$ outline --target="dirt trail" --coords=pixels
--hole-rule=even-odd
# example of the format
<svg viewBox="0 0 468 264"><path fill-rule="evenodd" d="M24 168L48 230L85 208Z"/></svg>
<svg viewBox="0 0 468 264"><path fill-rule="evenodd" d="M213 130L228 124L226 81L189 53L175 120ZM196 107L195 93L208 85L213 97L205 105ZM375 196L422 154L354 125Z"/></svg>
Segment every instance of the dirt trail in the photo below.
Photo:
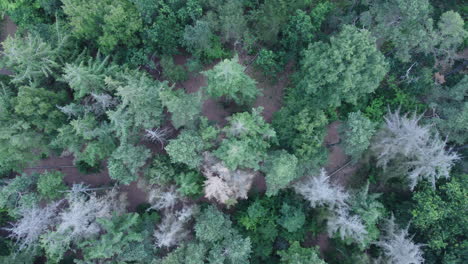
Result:
<svg viewBox="0 0 468 264"><path fill-rule="evenodd" d="M330 124L327 129L327 134L325 138L324 143L328 146L329 152L328 160L327 164L325 168L329 174L335 173L331 176L331 180L336 183L337 183L345 188L349 186L350 182L350 177L359 169L358 165L349 164L345 167L342 167L349 162L349 158L344 152L340 145L339 131L339 127L342 122L336 121ZM341 168L342 170L336 171Z"/></svg>

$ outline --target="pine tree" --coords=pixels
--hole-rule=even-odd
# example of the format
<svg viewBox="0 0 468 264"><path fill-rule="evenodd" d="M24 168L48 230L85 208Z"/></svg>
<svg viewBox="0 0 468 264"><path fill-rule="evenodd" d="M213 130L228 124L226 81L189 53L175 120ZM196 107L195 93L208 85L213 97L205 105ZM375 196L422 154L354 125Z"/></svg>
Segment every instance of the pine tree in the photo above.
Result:
<svg viewBox="0 0 468 264"><path fill-rule="evenodd" d="M240 105L252 103L255 99L259 92L256 87L256 82L245 73L245 66L239 64L237 55L231 60L226 59L217 64L213 69L203 72L207 79L208 86L205 89L206 93L213 98L218 98L224 96L229 100L232 100Z"/></svg>

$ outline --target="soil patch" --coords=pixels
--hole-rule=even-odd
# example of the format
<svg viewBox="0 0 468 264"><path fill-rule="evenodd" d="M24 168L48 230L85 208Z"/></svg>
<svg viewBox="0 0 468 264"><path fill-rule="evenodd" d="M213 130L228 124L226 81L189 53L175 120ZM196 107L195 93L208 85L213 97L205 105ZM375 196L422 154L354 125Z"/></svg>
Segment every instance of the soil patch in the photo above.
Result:
<svg viewBox="0 0 468 264"><path fill-rule="evenodd" d="M62 172L65 176L64 180L66 184L70 186L79 183L83 183L92 187L97 187L110 184L112 181L108 174L107 167L106 163L102 164L102 170L98 173L84 174L78 171L78 169L74 166L73 162L74 156L59 157L61 156L52 156L45 159L40 160L35 166L31 166L23 170L23 172L28 174L37 173L42 173L46 171L56 170Z"/></svg>
<svg viewBox="0 0 468 264"><path fill-rule="evenodd" d="M350 159L344 152L340 145L339 131L340 121L335 121L330 124L327 129L327 134L325 138L325 143L329 150L328 162L325 168L331 176L331 180L336 183L344 187L349 186L351 177L360 167L356 164L348 163Z"/></svg>

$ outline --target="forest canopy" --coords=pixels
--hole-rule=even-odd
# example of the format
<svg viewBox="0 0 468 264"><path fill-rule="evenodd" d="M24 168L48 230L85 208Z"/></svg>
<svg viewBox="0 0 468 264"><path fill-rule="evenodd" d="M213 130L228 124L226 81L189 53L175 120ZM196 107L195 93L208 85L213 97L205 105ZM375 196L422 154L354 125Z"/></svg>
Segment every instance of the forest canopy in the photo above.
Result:
<svg viewBox="0 0 468 264"><path fill-rule="evenodd" d="M1 23L0 46L0 263L223 264L357 264L388 263L397 264L468 264L468 161L468 34L466 2L455 0L13 0L0 0Z"/></svg>

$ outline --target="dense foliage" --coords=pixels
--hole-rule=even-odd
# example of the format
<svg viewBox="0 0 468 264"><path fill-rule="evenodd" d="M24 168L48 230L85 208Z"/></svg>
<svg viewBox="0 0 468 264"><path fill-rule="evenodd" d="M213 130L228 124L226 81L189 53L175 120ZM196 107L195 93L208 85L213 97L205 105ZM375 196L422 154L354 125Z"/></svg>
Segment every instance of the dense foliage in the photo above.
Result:
<svg viewBox="0 0 468 264"><path fill-rule="evenodd" d="M468 104L466 5L463 1L417 0L0 0L2 20L0 70L0 263L30 263L261 264L357 264L384 263L401 264L467 264Z"/></svg>

